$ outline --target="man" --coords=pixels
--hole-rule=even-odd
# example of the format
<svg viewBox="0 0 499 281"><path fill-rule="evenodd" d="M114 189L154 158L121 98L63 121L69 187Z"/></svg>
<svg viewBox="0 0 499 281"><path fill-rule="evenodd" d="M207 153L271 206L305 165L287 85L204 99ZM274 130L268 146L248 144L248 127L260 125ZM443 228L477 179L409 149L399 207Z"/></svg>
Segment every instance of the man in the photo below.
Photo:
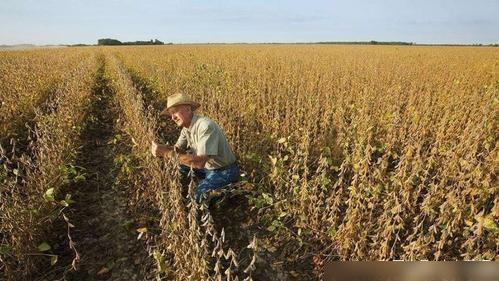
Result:
<svg viewBox="0 0 499 281"><path fill-rule="evenodd" d="M178 159L181 164L180 171L185 179L192 167L194 174L199 181L195 191L196 200L200 203L203 193L222 187L239 180L239 168L236 162L236 158L232 151L224 134L218 125L212 120L207 117L194 114L194 111L201 105L186 95L178 93L167 98L167 107L159 114L163 116L171 116L171 118L177 125L182 128L180 135L174 147L158 144L152 141L151 151L154 156L159 157L171 157L177 153Z"/></svg>

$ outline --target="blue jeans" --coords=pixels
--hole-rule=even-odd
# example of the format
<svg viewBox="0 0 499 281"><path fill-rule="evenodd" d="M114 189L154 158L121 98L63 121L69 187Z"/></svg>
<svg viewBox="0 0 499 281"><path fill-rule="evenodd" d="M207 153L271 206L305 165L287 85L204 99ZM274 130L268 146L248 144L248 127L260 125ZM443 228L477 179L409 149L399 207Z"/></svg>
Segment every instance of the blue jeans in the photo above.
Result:
<svg viewBox="0 0 499 281"><path fill-rule="evenodd" d="M236 162L226 167L214 170L202 169L197 169L193 168L194 175L199 181L195 191L196 202L201 202L202 194L210 190L214 190L223 187L227 185L238 181L240 173L239 167ZM190 171L189 167L184 165L180 165L180 172L183 177L187 178Z"/></svg>

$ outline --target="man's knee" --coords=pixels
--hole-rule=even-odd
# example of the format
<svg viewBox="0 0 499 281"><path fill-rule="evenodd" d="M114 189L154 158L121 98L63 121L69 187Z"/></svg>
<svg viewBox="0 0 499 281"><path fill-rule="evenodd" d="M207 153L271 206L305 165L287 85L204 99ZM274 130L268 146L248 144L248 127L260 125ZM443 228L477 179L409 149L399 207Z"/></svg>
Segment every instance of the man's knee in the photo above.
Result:
<svg viewBox="0 0 499 281"><path fill-rule="evenodd" d="M212 189L212 188L207 181L204 180L200 182L196 188L195 193L196 200L199 204L204 194L208 191Z"/></svg>
<svg viewBox="0 0 499 281"><path fill-rule="evenodd" d="M200 199L204 193L208 192L208 191L217 189L225 186L231 183L232 181L228 178L223 176L223 174L217 173L219 174L213 173L209 174L206 178L199 182L199 183L196 189L196 197Z"/></svg>

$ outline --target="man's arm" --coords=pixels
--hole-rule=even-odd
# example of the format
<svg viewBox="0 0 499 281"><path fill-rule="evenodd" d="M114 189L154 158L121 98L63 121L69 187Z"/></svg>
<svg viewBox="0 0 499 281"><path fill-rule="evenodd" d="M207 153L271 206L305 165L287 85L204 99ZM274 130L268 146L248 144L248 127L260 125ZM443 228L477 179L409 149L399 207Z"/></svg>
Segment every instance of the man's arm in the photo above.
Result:
<svg viewBox="0 0 499 281"><path fill-rule="evenodd" d="M187 166L199 169L205 168L204 167L206 163L209 159L209 157L205 155L199 156L194 155L185 153L178 153L178 156L179 162Z"/></svg>
<svg viewBox="0 0 499 281"><path fill-rule="evenodd" d="M175 146L170 146L158 144L153 142L151 147L151 151L154 156L159 157L173 157L174 153L178 154L178 158L180 163L187 166L195 168L200 168L198 169L204 168L205 164L209 159L209 157L205 155L199 156L189 154L184 150Z"/></svg>

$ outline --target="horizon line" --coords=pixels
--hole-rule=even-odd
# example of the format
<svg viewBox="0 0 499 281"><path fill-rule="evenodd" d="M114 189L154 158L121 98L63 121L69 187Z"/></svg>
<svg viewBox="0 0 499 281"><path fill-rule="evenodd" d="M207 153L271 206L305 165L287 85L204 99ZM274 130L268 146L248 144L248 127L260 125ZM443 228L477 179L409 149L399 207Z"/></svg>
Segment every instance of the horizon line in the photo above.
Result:
<svg viewBox="0 0 499 281"><path fill-rule="evenodd" d="M381 45L385 44L402 45L441 45L443 46L448 45L457 46L498 45L499 42L489 42L485 43L481 42L467 43L439 42L440 43L426 43L422 42L420 43L412 41L402 41L394 40L396 41L376 40L360 40L358 41L298 41L290 42L276 41L274 42L270 41L256 42L229 42L231 41L223 42L165 42L162 45L221 45L225 44L230 45L245 44L249 45L268 44L340 44L359 44L374 45L378 44ZM105 45L99 45L95 43L73 43L75 44L67 43L44 44L24 43L19 43L15 44L0 44L0 47L30 46L38 47L59 46L74 46L78 45L87 46L107 46ZM144 44L135 46L149 46ZM113 45L117 47L121 45ZM125 44L123 46L130 46ZM141 39L136 41L142 41ZM154 45L157 46L162 46L160 45Z"/></svg>

